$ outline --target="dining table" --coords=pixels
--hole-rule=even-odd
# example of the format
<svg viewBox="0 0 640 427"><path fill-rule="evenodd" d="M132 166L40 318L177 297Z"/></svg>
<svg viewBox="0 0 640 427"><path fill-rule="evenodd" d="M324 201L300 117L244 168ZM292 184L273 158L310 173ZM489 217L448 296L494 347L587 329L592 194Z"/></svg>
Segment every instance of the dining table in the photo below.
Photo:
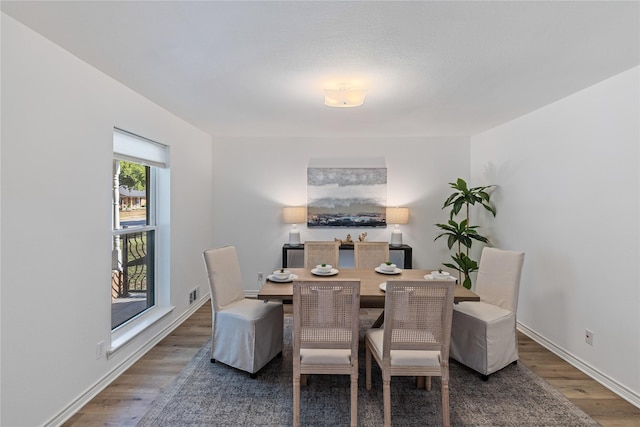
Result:
<svg viewBox="0 0 640 427"><path fill-rule="evenodd" d="M293 280L318 280L323 281L347 279L360 279L360 308L384 308L385 300L384 284L389 280L430 280L424 277L428 277L433 270L413 269L398 269L392 274L382 273L380 269L355 269L351 268L337 269L337 273L330 275L316 275L310 269L300 268L291 268L287 269L291 274L289 281L282 282L267 280L262 286L257 295L258 299L267 300L290 301L293 297ZM465 301L480 301L480 296L456 283L454 290L454 303ZM383 320L382 316L374 326L379 326ZM454 277L448 280L455 280Z"/></svg>

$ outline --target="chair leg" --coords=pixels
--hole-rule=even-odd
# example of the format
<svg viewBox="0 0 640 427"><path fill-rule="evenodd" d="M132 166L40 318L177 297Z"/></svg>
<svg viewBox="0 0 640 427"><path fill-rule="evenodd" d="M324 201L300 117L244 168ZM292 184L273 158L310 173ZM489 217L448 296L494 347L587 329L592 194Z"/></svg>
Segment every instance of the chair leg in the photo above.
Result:
<svg viewBox="0 0 640 427"><path fill-rule="evenodd" d="M450 419L449 396L449 390L448 379L441 378L442 382L441 390L442 398L442 403L443 425L445 427L450 427Z"/></svg>
<svg viewBox="0 0 640 427"><path fill-rule="evenodd" d="M293 427L299 427L300 425L300 377L294 377L293 382Z"/></svg>
<svg viewBox="0 0 640 427"><path fill-rule="evenodd" d="M481 374L481 377L484 382L485 380L485 382L489 380L489 375L487 375Z"/></svg>
<svg viewBox="0 0 640 427"><path fill-rule="evenodd" d="M211 358L210 361L212 363L216 363L216 360L213 358Z"/></svg>
<svg viewBox="0 0 640 427"><path fill-rule="evenodd" d="M252 379L256 379L257 377L257 373L250 373L250 378Z"/></svg>
<svg viewBox="0 0 640 427"><path fill-rule="evenodd" d="M358 386L358 382L357 372L351 375L351 424L350 422L351 427L357 427L357 412Z"/></svg>
<svg viewBox="0 0 640 427"><path fill-rule="evenodd" d="M383 391L384 423L384 427L391 427L391 407L390 384L390 378L383 378Z"/></svg>
<svg viewBox="0 0 640 427"><path fill-rule="evenodd" d="M432 390L431 389L431 377L429 376L417 376L416 379L416 388L419 389L424 389L428 391Z"/></svg>
<svg viewBox="0 0 640 427"><path fill-rule="evenodd" d="M366 346L365 359L365 370L366 388L367 390L371 390L372 385L371 372L371 352L367 344Z"/></svg>

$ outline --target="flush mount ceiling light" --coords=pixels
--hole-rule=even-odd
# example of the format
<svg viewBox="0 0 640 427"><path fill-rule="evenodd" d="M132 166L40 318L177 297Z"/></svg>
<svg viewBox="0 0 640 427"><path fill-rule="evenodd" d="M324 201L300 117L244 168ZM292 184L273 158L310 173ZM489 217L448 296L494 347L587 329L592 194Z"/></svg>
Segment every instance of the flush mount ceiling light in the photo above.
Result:
<svg viewBox="0 0 640 427"><path fill-rule="evenodd" d="M346 84L342 84L336 89L324 89L325 97L325 105L332 107L338 107L342 108L355 107L363 105L366 94L366 89L357 89Z"/></svg>

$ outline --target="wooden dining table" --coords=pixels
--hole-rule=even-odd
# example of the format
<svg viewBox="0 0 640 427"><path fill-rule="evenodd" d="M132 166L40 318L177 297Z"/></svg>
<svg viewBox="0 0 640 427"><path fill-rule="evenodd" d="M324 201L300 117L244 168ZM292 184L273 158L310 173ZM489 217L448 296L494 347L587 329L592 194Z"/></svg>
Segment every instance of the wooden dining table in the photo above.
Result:
<svg viewBox="0 0 640 427"><path fill-rule="evenodd" d="M360 279L360 308L384 308L385 300L385 294L380 285L388 280L428 280L424 277L436 269L426 270L416 269L404 269L398 274L388 274L380 273L372 269L339 269L337 274L330 276L314 275L309 269L301 268L287 268L292 274L297 276L297 280L319 280ZM289 282L275 282L267 280L258 292L257 298L264 300L290 301L293 297L293 280ZM480 301L480 296L458 284L454 288L454 303L465 301ZM384 310L370 327L378 328L384 324ZM425 388L426 377L416 377L417 388Z"/></svg>
<svg viewBox="0 0 640 427"><path fill-rule="evenodd" d="M398 274L387 274L379 273L373 269L339 269L337 274L330 276L313 275L309 269L299 268L289 268L288 271L297 276L299 280L326 280L359 279L361 284L360 289L360 308L384 308L385 294L379 285L389 280L425 280L425 275L429 274L434 270L404 269ZM277 300L284 301L293 299L293 282L280 283L267 280L259 291L257 297L263 300ZM481 297L460 285L456 284L455 289L454 302L469 301L479 301Z"/></svg>

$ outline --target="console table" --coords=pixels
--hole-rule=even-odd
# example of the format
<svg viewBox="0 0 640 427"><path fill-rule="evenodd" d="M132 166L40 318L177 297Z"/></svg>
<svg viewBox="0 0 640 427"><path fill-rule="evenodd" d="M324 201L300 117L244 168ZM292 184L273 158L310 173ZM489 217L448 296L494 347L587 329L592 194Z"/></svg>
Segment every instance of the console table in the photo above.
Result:
<svg viewBox="0 0 640 427"><path fill-rule="evenodd" d="M403 251L404 264L403 269L412 269L412 247L408 245L404 244L397 246L389 245L390 251ZM293 246L289 244L284 244L282 250L282 268L288 268L288 251L304 251L304 244ZM354 250L354 244L341 244L339 250Z"/></svg>

